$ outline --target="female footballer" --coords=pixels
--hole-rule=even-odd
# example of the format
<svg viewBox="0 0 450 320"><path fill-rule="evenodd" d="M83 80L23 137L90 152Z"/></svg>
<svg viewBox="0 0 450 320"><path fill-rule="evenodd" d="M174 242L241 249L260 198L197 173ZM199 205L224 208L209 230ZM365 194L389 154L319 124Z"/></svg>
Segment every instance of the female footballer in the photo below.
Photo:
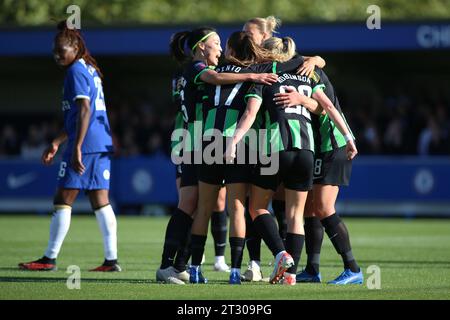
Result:
<svg viewBox="0 0 450 320"><path fill-rule="evenodd" d="M172 136L173 140L181 139L180 148L182 148L182 154L178 161L182 163L182 171L181 176L178 207L172 216L167 227L161 267L157 272L157 279L163 279L167 282L181 284L185 282L177 280L180 275L168 267L163 267L170 264L179 248L185 246L187 235L191 232L192 218L197 208L198 196L198 182L195 162L200 150L199 139L201 140L202 103L204 84L208 83L216 85L223 85L246 81L253 81L267 84L276 81L276 75L267 73L263 74L250 73L244 74L220 74L213 70L213 66L216 66L221 55L220 38L213 28L200 28L193 30L176 33L173 37L170 45L173 56L183 58L187 57L188 61L184 66L182 84L180 93L181 103L181 108L183 115L184 127L176 136ZM199 257L193 253L198 241L193 227L191 236L192 258L191 264L197 266L195 275L191 275L191 282L201 283L206 281L201 274L200 267L203 254ZM210 211L207 215L209 221Z"/></svg>
<svg viewBox="0 0 450 320"><path fill-rule="evenodd" d="M199 190L199 212L194 221L193 231L205 234L208 220L206 213L211 211L213 204L223 180L228 191L228 211L230 215L230 231L231 263L230 284L240 284L240 271L242 259L242 253L245 242L245 224L244 206L247 193L247 185L250 181L253 165L250 160L251 156L249 153L252 148L247 145L243 145L241 160L230 164L224 163L223 154L223 148L229 142L237 123L245 110L245 95L252 83L247 81L235 84L216 86L207 84L204 91L205 99L203 105L204 125L205 123L203 148L204 154L215 145L219 147L220 151L214 150L212 156L212 161L205 160L198 168ZM285 65L275 65L271 62L277 58L277 56L257 46L245 32L234 32L227 41L225 57L227 61L215 69L220 73L238 73L277 71L287 68L294 70L300 66L303 61L302 57ZM202 241L198 246L193 240L193 256L200 256L204 249L204 241L207 237L201 237L197 234L194 238ZM270 62L265 64L255 64L264 61Z"/></svg>
<svg viewBox="0 0 450 320"><path fill-rule="evenodd" d="M243 275L243 280L248 281L259 281L263 278L260 266L260 254L261 238L258 237L252 225L250 216L247 213L247 233L246 242L250 260L248 264L248 268ZM257 44L262 46L263 42L273 36L277 31L281 24L281 20L271 16L264 18L257 17L249 20L244 25L243 29ZM271 202L273 211L278 223L279 233L284 242L286 238L287 228L285 217L284 187L281 183ZM310 57L304 56L304 62L298 72L302 75L311 75L316 65L322 69L325 65L325 61L319 56Z"/></svg>
<svg viewBox="0 0 450 320"><path fill-rule="evenodd" d="M64 21L58 24L58 32L54 40L54 47L53 52L56 63L65 70L63 93L62 110L64 114L64 129L44 152L42 156L42 161L46 166L51 164L61 144L68 141L58 175L58 187L54 199L54 211L50 227L50 235L47 248L42 258L32 262L19 264L20 269L44 271L56 269L56 260L70 225L72 205L81 189L86 192L96 216L103 238L105 259L103 264L90 271L122 271L117 261L117 225L115 215L109 201L108 193L110 181L110 165L113 146L102 86L102 74L95 60L90 54L81 33L75 29L69 29Z"/></svg>
<svg viewBox="0 0 450 320"><path fill-rule="evenodd" d="M309 109L314 110L317 106L317 102L309 98L311 96L322 102L324 98L318 93L323 88L323 84L308 77L294 74L283 73L276 84L271 86L254 86L248 95L249 99L246 111L238 124L231 149L226 151L231 160L235 155L236 143L240 141L255 119L261 105L265 112L266 132L266 138L270 147L271 156L279 158L279 171L273 175L266 175L261 172L255 176L251 190L250 205L250 211L255 227L275 256L275 267L270 278L270 283L276 283L281 280L283 284L292 285L296 283L295 273L303 245L304 238L303 221L303 213L308 191L312 188L314 140ZM281 238L278 233L276 226L267 209L270 200L278 186L282 181L285 186L286 218L288 227L286 239L286 252ZM291 38L271 38L265 42L265 48L279 52L283 52L287 61L295 55L295 45ZM292 108L281 108L274 103L275 93L284 92L288 89L302 92L300 104ZM339 129L349 136L349 132L342 117L332 105L325 105L325 110L338 124ZM353 140L349 140L347 146L349 157L356 155L356 149Z"/></svg>
<svg viewBox="0 0 450 320"><path fill-rule="evenodd" d="M348 186L351 174L352 161L347 158L345 146L347 137L343 136L329 116L325 114L313 118L313 125L316 138L313 190L308 195L305 211L305 242L307 257L306 269L297 275L297 282L321 282L321 276L319 268L321 247L323 238L323 226L338 254L341 255L345 270L335 279L328 283L333 284L361 284L363 280L363 275L352 253L348 228L336 213L335 204L340 186ZM316 68L315 77L320 78L325 85L324 93L342 116L345 121L345 118L340 107L339 102L332 84L323 70ZM277 103L287 106L292 106L298 103L298 92L279 93Z"/></svg>

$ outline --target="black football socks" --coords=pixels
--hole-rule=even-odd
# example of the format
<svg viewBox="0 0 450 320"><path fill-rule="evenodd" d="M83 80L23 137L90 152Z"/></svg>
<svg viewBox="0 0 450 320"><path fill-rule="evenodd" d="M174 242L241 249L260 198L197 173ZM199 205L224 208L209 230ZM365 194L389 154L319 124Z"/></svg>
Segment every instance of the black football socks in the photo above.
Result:
<svg viewBox="0 0 450 320"><path fill-rule="evenodd" d="M249 255L249 259L252 261L261 261L261 238L258 233L256 229L248 211L247 209L246 212L245 216L246 220L246 244Z"/></svg>
<svg viewBox="0 0 450 320"><path fill-rule="evenodd" d="M288 273L295 274L297 271L297 269L304 243L305 237L304 235L299 234L287 233L286 238L286 250L292 257L294 261L294 265L290 267L290 268L286 270Z"/></svg>
<svg viewBox="0 0 450 320"><path fill-rule="evenodd" d="M207 236L191 234L191 243L192 261L191 265L198 266L200 266L203 256L205 247L206 239L207 241Z"/></svg>
<svg viewBox="0 0 450 320"><path fill-rule="evenodd" d="M274 213L276 219L277 219L279 234L282 239L284 243L286 243L287 227L285 209L285 201L281 200L272 200L272 206Z"/></svg>
<svg viewBox="0 0 450 320"><path fill-rule="evenodd" d="M336 250L341 256L344 263L344 268L349 269L353 272L359 272L360 270L352 254L348 231L345 225L336 213L335 213L330 216L321 220L322 225L323 225L328 236Z"/></svg>
<svg viewBox="0 0 450 320"><path fill-rule="evenodd" d="M211 232L214 240L215 256L224 256L225 252L227 236L227 215L225 211L221 211L219 212L213 212L211 216Z"/></svg>
<svg viewBox="0 0 450 320"><path fill-rule="evenodd" d="M255 228L258 233L271 251L275 257L279 252L286 250L285 249L283 242L279 235L277 226L275 221L271 214L267 213L268 214L263 214L256 217L253 222Z"/></svg>
<svg viewBox="0 0 450 320"><path fill-rule="evenodd" d="M243 254L243 250L245 245L245 238L235 237L230 237L229 240L231 252L231 268L233 268L240 269L241 267Z"/></svg>
<svg viewBox="0 0 450 320"><path fill-rule="evenodd" d="M318 275L320 271L319 267L320 263L320 255L324 232L323 227L321 223L319 218L315 217L306 217L304 226L305 234L305 243L307 258L307 263L305 269L306 272L312 275Z"/></svg>
<svg viewBox="0 0 450 320"><path fill-rule="evenodd" d="M184 243L177 251L174 263L174 267L177 271L182 272L186 270L187 262L189 259L191 255L191 229L188 229L186 235L185 239L183 243Z"/></svg>
<svg viewBox="0 0 450 320"><path fill-rule="evenodd" d="M175 256L180 247L184 246L184 242L186 238L186 234L191 227L193 221L191 217L187 214L178 208L177 208L170 219L166 229L165 239L163 251L161 264L160 268L164 269L173 265Z"/></svg>

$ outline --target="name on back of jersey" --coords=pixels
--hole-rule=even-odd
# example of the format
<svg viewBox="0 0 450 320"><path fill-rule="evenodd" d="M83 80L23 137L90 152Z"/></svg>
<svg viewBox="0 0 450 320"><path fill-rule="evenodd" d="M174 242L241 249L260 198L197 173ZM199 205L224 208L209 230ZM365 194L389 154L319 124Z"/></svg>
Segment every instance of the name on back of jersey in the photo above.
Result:
<svg viewBox="0 0 450 320"><path fill-rule="evenodd" d="M226 66L222 66L215 69L215 71L220 73L221 72L232 72L239 73L242 69L243 68L233 65L224 65Z"/></svg>
<svg viewBox="0 0 450 320"><path fill-rule="evenodd" d="M278 83L282 83L285 81L290 79L295 80L306 82L309 84L311 84L311 80L308 76L296 75L284 73L284 74L279 76L277 80Z"/></svg>

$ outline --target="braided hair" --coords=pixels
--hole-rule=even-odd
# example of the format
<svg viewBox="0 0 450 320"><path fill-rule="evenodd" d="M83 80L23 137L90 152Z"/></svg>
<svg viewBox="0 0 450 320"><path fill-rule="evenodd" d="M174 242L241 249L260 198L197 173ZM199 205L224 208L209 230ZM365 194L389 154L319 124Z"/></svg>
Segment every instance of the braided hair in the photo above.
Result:
<svg viewBox="0 0 450 320"><path fill-rule="evenodd" d="M100 77L103 78L103 75L95 59L91 55L79 30L75 29L71 29L67 27L66 20L62 20L64 21L59 22L57 26L58 32L54 39L55 46L58 43L64 43L72 46L76 45L78 48L78 52L76 56L77 60L82 58L88 64L95 68Z"/></svg>

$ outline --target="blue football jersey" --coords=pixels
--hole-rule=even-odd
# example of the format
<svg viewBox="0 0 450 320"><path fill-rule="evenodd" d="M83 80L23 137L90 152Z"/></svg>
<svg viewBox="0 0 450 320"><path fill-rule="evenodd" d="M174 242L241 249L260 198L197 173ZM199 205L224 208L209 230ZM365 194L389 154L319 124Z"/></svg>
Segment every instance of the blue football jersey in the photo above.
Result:
<svg viewBox="0 0 450 320"><path fill-rule="evenodd" d="M82 145L82 153L89 153L112 152L113 148L110 126L107 115L101 79L94 67L86 63L83 59L79 59L70 66L67 70L64 81L63 98L62 108L64 115L64 126L68 136L68 142L66 152L72 154L76 136L76 126L79 109L76 103L77 99L84 98L90 100L90 120L88 129Z"/></svg>

